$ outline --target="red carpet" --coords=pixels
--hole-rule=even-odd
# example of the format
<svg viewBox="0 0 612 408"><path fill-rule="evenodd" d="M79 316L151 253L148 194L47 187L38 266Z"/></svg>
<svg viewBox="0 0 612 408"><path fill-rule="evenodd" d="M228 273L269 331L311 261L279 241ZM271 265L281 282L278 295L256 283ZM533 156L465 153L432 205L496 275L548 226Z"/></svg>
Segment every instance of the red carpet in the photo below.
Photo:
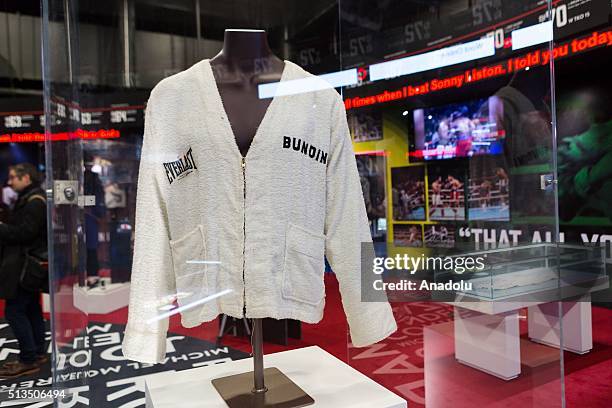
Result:
<svg viewBox="0 0 612 408"><path fill-rule="evenodd" d="M317 345L407 399L411 408L426 405L431 408L446 407L450 404L456 407L560 407L559 354L556 350L525 341L532 344L524 348L529 355L522 358L534 362L523 366L520 378L506 382L457 363L453 357L452 330L451 307L442 304L432 303L395 304L393 309L400 328L395 335L381 343L362 349L349 348L347 336L348 327L343 312L336 278L326 275L327 295L324 319L317 325L302 324L302 340L292 340L289 346L265 344L265 352L269 353L312 345ZM590 353L581 356L565 352L565 380L567 407L608 408L612 398L612 310L593 306L593 332L594 348ZM218 325L216 321L204 324L196 329L185 329L181 327L179 319L175 316L171 321L171 330L176 333L214 341ZM108 315L89 315L90 321L126 324L127 309L123 309ZM224 341L226 346L249 352L251 347L247 339L227 336ZM426 379L433 389L427 391L428 400L425 405L425 389ZM426 374L424 356L426 347L429 354ZM427 328L427 347L424 346L423 328ZM0 317L3 313L3 305L0 301ZM524 319L521 331L526 332Z"/></svg>

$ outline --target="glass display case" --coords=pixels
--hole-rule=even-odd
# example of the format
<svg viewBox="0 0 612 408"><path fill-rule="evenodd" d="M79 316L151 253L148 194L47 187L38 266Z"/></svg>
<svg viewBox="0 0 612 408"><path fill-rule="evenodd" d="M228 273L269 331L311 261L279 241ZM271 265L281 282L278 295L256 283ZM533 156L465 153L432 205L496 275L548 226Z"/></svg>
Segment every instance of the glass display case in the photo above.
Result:
<svg viewBox="0 0 612 408"><path fill-rule="evenodd" d="M485 406L560 407L582 392L578 366L595 364L583 353L607 353L593 345L609 327L608 310L591 304L591 293L608 294L609 247L604 239L606 224L604 155L596 153L612 115L599 110L601 98L584 76L570 92L558 84L603 57L608 46L610 5L605 2L497 1L238 1L234 2L126 0L108 3L42 0L47 181L54 197L50 206L51 321L54 386L71 394L56 406L167 406L233 406L213 380L247 372L240 382L258 387L250 372L275 367L320 406L409 407ZM223 66L217 54L230 48L250 55L248 76ZM483 259L483 268L428 268L427 259ZM258 30L264 30L273 58L253 57L261 45L246 44ZM381 269L358 263L370 247ZM236 29L246 40L230 45L226 29ZM252 130L249 147L242 150L243 125ZM274 392L278 374L266 372L265 380ZM449 291L445 285L462 281L472 287ZM564 362L577 369L566 384ZM577 102L558 103L559 96L576 95ZM397 268L394 260L408 260L410 268ZM393 283L417 281L416 289ZM279 302L274 310L262 306L272 300ZM421 282L444 285L420 288ZM301 399L290 393L285 403Z"/></svg>
<svg viewBox="0 0 612 408"><path fill-rule="evenodd" d="M475 263L461 273L441 269L433 270L436 282L451 282L461 289L456 291L463 301L467 301L466 296L473 296L478 299L501 300L509 301L513 300L552 301L561 299L561 295L570 297L588 293L589 289L600 290L609 286L607 271L605 249L600 247L542 243L473 252L451 256L455 258L482 258L482 268Z"/></svg>

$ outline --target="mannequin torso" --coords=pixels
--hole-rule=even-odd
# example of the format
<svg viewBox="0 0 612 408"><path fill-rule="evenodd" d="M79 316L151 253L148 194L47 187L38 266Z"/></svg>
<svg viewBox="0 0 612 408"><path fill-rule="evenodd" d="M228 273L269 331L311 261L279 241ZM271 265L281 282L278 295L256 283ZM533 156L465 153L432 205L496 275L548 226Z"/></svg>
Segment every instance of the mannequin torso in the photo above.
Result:
<svg viewBox="0 0 612 408"><path fill-rule="evenodd" d="M237 143L242 155L245 156L272 99L260 99L258 95L258 85L271 82L279 82L284 68L284 61L274 55L268 46L266 33L262 30L225 30L223 50L210 61L220 95Z"/></svg>

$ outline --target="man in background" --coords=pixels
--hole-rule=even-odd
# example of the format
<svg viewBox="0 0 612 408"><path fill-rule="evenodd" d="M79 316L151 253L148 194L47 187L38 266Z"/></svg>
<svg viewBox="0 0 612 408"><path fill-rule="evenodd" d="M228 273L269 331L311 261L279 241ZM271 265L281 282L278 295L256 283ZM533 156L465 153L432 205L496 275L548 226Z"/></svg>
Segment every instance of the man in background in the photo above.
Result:
<svg viewBox="0 0 612 408"><path fill-rule="evenodd" d="M17 194L9 185L7 180L3 185L1 192L0 190L1 195L0 206L0 222L6 222L13 207L17 199Z"/></svg>
<svg viewBox="0 0 612 408"><path fill-rule="evenodd" d="M8 218L10 211L10 207L6 202L4 196L5 198L5 189L11 187L6 187L1 190L0 191L1 195L0 206L0 222L5 222L9 219Z"/></svg>
<svg viewBox="0 0 612 408"><path fill-rule="evenodd" d="M2 190L2 204L6 206L9 210L13 208L18 197L17 193L10 187L7 180L4 184Z"/></svg>
<svg viewBox="0 0 612 408"><path fill-rule="evenodd" d="M45 327L40 302L40 292L33 292L23 289L20 284L21 274L27 251L46 251L47 245L46 205L44 190L39 187L40 182L38 172L32 164L24 163L9 167L9 185L19 196L6 223L0 223L0 298L5 299L5 317L18 341L20 351L19 360L5 363L0 369L0 379L11 379L37 372L48 359L45 346Z"/></svg>

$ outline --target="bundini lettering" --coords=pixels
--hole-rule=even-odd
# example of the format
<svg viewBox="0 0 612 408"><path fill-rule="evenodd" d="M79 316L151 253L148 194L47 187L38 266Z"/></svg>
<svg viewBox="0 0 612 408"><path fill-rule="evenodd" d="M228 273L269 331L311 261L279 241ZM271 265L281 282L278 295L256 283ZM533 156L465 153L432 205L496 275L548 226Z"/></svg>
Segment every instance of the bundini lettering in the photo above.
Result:
<svg viewBox="0 0 612 408"><path fill-rule="evenodd" d="M291 149L298 152L302 153L304 155L321 163L326 164L327 162L328 153L325 152L311 144L310 144L303 140L295 137L283 136L283 148L287 149Z"/></svg>

